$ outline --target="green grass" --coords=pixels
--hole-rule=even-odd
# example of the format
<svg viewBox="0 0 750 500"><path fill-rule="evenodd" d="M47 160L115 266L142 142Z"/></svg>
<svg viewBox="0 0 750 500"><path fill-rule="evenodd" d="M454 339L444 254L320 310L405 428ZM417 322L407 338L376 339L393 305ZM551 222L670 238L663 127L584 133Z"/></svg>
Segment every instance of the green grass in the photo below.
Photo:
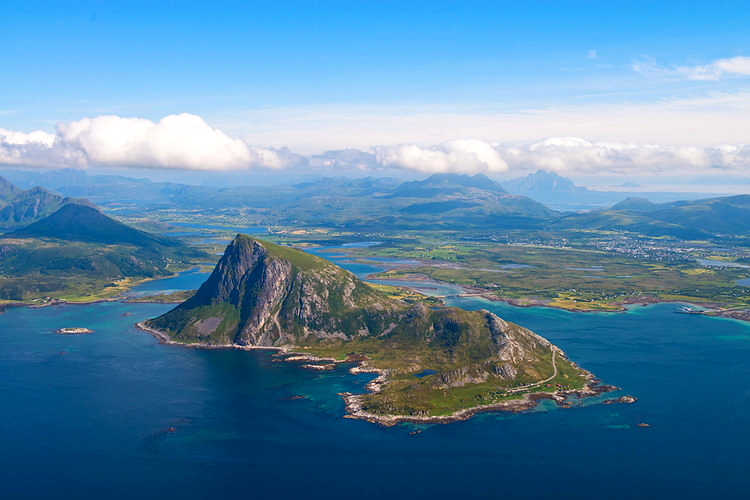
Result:
<svg viewBox="0 0 750 500"><path fill-rule="evenodd" d="M452 414L459 410L521 398L524 394L540 392L554 392L559 389L558 384L568 389L580 389L589 381L583 372L567 359L557 356L558 375L550 381L519 392L513 392L514 388L538 382L554 374L551 353L547 348L539 348L537 361L520 368L518 376L511 380L491 375L487 381L479 383L470 383L457 387L447 387L439 381L440 374L453 370L460 366L473 366L466 358L454 359L441 350L405 345L396 345L377 339L366 339L347 342L323 342L305 346L298 350L314 355L342 360L351 355L365 355L373 366L391 371L391 376L381 392L363 396L364 409L376 414L391 414L411 416L442 416ZM439 373L420 378L415 377L425 369L432 369Z"/></svg>
<svg viewBox="0 0 750 500"><path fill-rule="evenodd" d="M727 306L750 305L750 289L736 285L736 281L748 275L747 268L704 268L691 263L669 263L635 259L620 255L585 249L500 244L456 243L452 245L433 245L420 241L384 246L346 250L357 257L382 257L421 260L421 264L399 267L373 277L383 279L402 279L427 278L443 282L475 287L498 298L525 301L573 310L620 310L623 303L638 297L647 296L662 300L688 300L700 303L715 303ZM519 264L529 266L524 268L502 267L506 264Z"/></svg>
<svg viewBox="0 0 750 500"><path fill-rule="evenodd" d="M181 290L175 292L136 297L125 300L125 302L136 303L165 303L178 304L183 302L191 297L195 294L196 290Z"/></svg>

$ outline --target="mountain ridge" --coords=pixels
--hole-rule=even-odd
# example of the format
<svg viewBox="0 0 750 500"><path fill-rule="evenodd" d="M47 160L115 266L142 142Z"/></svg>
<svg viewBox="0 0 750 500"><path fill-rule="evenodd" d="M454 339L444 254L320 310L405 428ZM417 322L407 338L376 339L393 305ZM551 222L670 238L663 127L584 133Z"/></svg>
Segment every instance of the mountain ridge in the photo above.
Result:
<svg viewBox="0 0 750 500"><path fill-rule="evenodd" d="M523 177L508 180L500 183L508 192L522 194L549 193L587 193L589 190L585 187L575 185L573 181L554 172L550 172L545 170L538 170Z"/></svg>
<svg viewBox="0 0 750 500"><path fill-rule="evenodd" d="M63 205L57 210L45 218L32 223L24 227L8 233L4 236L11 238L51 238L94 243L113 244L129 244L143 246L155 244L166 246L177 246L177 241L148 233L128 226L104 214L94 206L77 202L70 202Z"/></svg>
<svg viewBox="0 0 750 500"><path fill-rule="evenodd" d="M9 229L14 229L43 218L56 210L65 203L71 200L51 192L44 188L37 186L24 190L13 184L4 177L0 177L0 228Z"/></svg>

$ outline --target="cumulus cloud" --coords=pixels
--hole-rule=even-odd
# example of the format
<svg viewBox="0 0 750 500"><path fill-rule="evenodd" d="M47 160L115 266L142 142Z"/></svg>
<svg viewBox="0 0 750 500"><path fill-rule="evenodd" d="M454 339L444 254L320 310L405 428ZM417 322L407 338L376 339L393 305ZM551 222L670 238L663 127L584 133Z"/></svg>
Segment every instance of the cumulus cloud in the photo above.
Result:
<svg viewBox="0 0 750 500"><path fill-rule="evenodd" d="M492 145L482 141L454 141L429 147L410 145L374 148L370 153L352 149L328 152L314 157L313 166L324 167L337 172L347 172L353 169L375 171L397 168L428 173L498 173L508 171L527 171L541 169L571 175L611 174L615 175L684 174L719 173L746 174L750 166L750 145L743 144L697 147L611 142L594 142L575 137L555 137L521 144L496 143Z"/></svg>
<svg viewBox="0 0 750 500"><path fill-rule="evenodd" d="M315 156L303 157L285 148L253 147L210 126L200 117L190 114L168 115L157 123L146 119L100 116L58 125L56 133L37 131L29 133L0 129L0 164L51 167L138 167L209 170L245 169L259 167L278 170L301 166L329 176L359 171L389 174L396 170L430 173L448 172L498 174L509 170L520 171L543 169L572 175L669 173L673 175L718 172L746 175L750 167L750 146L746 143L693 146L654 144L639 142L592 141L576 137L556 137L530 142L491 142L477 139L452 140L429 146L417 143L375 147L363 150L353 148L329 151ZM714 107L720 105L738 109L734 100L717 103L715 99L707 103Z"/></svg>
<svg viewBox="0 0 750 500"><path fill-rule="evenodd" d="M717 81L725 77L750 77L750 57L738 57L719 59L705 65L679 66L666 67L661 65L652 57L647 57L633 64L631 69L650 78L671 79L683 79L705 81Z"/></svg>
<svg viewBox="0 0 750 500"><path fill-rule="evenodd" d="M514 169L543 169L570 174L654 174L658 173L687 174L704 173L708 171L724 171L738 173L746 173L750 164L750 145L722 145L710 147L686 147L604 142L592 142L579 138L564 137L546 139L521 146L497 145L498 150L508 164Z"/></svg>
<svg viewBox="0 0 750 500"><path fill-rule="evenodd" d="M82 158L80 153L71 149L63 144L56 144L56 135L41 131L36 131L29 133L0 129L0 164L8 164L30 166L76 166L80 165Z"/></svg>
<svg viewBox="0 0 750 500"><path fill-rule="evenodd" d="M430 147L423 147L415 145L402 145L376 148L375 156L379 165L386 167L398 167L426 172L476 172L499 173L508 170L508 166L496 149L486 142L478 140L456 140Z"/></svg>
<svg viewBox="0 0 750 500"><path fill-rule="evenodd" d="M0 130L0 163L25 165L66 166L176 168L202 170L225 170L258 167L282 169L297 161L299 157L284 149L252 148L242 140L230 137L220 130L211 127L199 116L185 113L176 115L169 115L157 122L141 118L125 118L117 116L99 116L57 125L57 134L51 134L41 131L25 133Z"/></svg>
<svg viewBox="0 0 750 500"><path fill-rule="evenodd" d="M310 166L316 169L322 170L327 169L335 169L341 171L368 171L380 168L375 154L352 148L347 149L328 151L319 155L315 155L310 158Z"/></svg>
<svg viewBox="0 0 750 500"><path fill-rule="evenodd" d="M99 116L57 126L58 138L61 143L69 145L84 152L89 162L98 165L128 165L145 167L156 166L171 168L209 169L216 168L241 168L251 162L251 152L245 142L230 138L222 132L211 128L198 116L187 114L166 116L157 123L141 118L124 118L117 116Z"/></svg>

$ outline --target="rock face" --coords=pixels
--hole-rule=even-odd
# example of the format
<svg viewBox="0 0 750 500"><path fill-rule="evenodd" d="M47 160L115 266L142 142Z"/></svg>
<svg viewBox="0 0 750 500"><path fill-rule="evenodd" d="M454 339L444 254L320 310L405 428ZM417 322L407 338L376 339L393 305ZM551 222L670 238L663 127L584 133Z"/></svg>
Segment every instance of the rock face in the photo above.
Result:
<svg viewBox="0 0 750 500"><path fill-rule="evenodd" d="M411 304L390 298L374 289L349 272L321 258L296 250L238 235L229 245L210 276L193 297L160 317L145 322L145 327L160 331L174 341L192 344L251 346L317 346L333 343L367 341L370 349L394 366L393 373L435 368L439 373L423 382L446 387L455 387L496 379L512 380L518 377L533 380L543 378L552 368L550 357L552 349L563 354L545 339L522 327L505 321L485 310L469 311L449 307L429 308L421 303Z"/></svg>
<svg viewBox="0 0 750 500"><path fill-rule="evenodd" d="M346 271L321 258L296 250L258 241L239 234L229 245L210 276L193 297L166 314L149 322L149 326L168 332L175 340L192 343L267 346L291 345L314 339L348 339L382 333L388 329L387 321L390 315L406 308L399 302L391 301Z"/></svg>

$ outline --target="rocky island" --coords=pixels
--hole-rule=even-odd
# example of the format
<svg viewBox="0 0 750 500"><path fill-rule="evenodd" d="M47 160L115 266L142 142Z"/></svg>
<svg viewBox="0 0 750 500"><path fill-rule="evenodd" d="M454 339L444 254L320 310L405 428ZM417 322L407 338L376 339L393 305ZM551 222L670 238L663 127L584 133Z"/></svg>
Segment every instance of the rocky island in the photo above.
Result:
<svg viewBox="0 0 750 500"><path fill-rule="evenodd" d="M71 335L86 334L93 333L93 330L87 328L77 327L67 327L56 330L56 333L64 335Z"/></svg>
<svg viewBox="0 0 750 500"><path fill-rule="evenodd" d="M457 308L428 306L418 300L409 302L391 298L326 259L238 234L228 247L208 279L193 296L165 314L137 325L167 342L203 347L275 348L297 360L353 363L352 372L371 372L379 375L368 386L369 394L343 394L350 416L388 425L404 421L447 421L467 418L480 410L527 410L541 398L551 398L563 404L568 397L593 395L613 389L609 386L597 386L594 376L571 362L560 349L530 330L506 321L486 310L468 311Z"/></svg>

